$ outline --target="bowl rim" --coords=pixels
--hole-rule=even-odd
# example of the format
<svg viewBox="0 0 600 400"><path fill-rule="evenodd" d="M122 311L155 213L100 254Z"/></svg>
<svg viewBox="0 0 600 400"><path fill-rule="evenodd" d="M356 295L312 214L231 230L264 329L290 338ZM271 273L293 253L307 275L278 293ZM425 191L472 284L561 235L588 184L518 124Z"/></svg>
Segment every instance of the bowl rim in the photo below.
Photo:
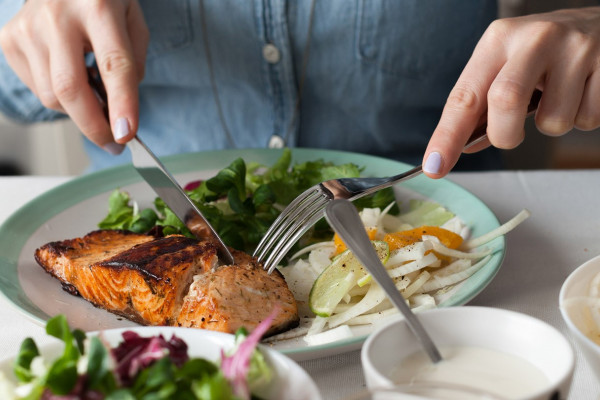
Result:
<svg viewBox="0 0 600 400"><path fill-rule="evenodd" d="M229 346L233 347L235 343L235 334L194 328L167 326L138 326L136 327L127 327L115 328L86 332L87 338L102 336L109 342L119 343L122 333L128 331L132 331L142 336L156 336L160 334L168 339L174 334L185 341L188 346L188 351L191 351L192 341L203 340L216 344L217 348L226 350ZM283 373L278 377L286 382L275 383L279 386L284 387L292 380L303 379L302 384L312 399L321 400L322 396L321 390L317 385L312 376L300 365L294 359L260 342L258 346L266 358L277 365L273 365L273 369L278 367L277 372ZM60 352L65 344L58 338L50 337L50 341L39 346L40 353L45 356ZM13 362L17 355L16 353L0 359L0 370ZM192 353L189 357L208 357ZM210 362L216 360L207 358Z"/></svg>
<svg viewBox="0 0 600 400"><path fill-rule="evenodd" d="M421 312L419 315L433 315L441 313L455 313L460 314L469 313L493 313L493 314L510 316L534 322L555 333L557 338L564 346L567 351L568 359L562 364L563 370L555 381L559 388L565 382L569 382L574 372L575 366L575 353L572 345L562 332L555 327L540 319L521 312L500 308L484 306L463 306L459 307L435 308ZM394 385L394 383L376 367L369 356L369 353L378 335L398 324L405 324L405 318L400 318L383 324L370 335L363 346L361 353L361 360L364 372L366 375L365 366L371 370L371 373L377 376L378 380L386 382L386 384ZM554 383L551 388L546 388L530 394L528 398L536 398L556 389Z"/></svg>
<svg viewBox="0 0 600 400"><path fill-rule="evenodd" d="M563 304L566 299L570 298L567 294L567 292L576 280L578 277L595 268L597 269L596 273L600 273L600 254L586 261L573 270L568 276L563 283L560 290L558 300L560 313L571 334L583 342L589 347L593 349L598 353L600 353L600 346L586 335L576 326Z"/></svg>

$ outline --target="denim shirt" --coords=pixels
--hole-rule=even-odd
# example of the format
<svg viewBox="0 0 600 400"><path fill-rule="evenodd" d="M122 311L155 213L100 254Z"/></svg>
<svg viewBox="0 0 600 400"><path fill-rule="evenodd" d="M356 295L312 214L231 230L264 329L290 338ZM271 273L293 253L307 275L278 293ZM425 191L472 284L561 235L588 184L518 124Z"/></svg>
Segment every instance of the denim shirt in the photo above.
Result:
<svg viewBox="0 0 600 400"><path fill-rule="evenodd" d="M305 51L309 32L311 1L259 0L140 0L150 32L145 78L140 86L140 121L139 134L158 155L216 149L266 147L274 134L285 138L288 146L345 150L378 155L415 164L420 162L428 140L436 125L448 95L483 32L496 15L496 0L316 0L307 57ZM60 114L44 108L17 78L0 55L0 109L10 117L27 122L60 118ZM113 156L87 141L86 146L94 169L131 161L128 154ZM4 23L21 7L22 1L0 0L0 23ZM478 157L493 167L498 167L490 157ZM299 88L305 61L305 77L299 100Z"/></svg>

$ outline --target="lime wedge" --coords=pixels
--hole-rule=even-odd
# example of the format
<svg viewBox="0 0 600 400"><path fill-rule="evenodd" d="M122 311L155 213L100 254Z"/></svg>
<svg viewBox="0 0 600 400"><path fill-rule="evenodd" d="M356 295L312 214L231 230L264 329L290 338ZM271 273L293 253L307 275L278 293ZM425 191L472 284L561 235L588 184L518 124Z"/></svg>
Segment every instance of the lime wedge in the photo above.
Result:
<svg viewBox="0 0 600 400"><path fill-rule="evenodd" d="M313 284L309 296L309 305L312 311L317 315L323 317L329 317L335 308L345 295L356 285L357 281L369 275L362 265L350 250L346 250L334 258L332 262L317 278ZM382 241L372 241L380 260L385 263L389 257L389 247L387 243Z"/></svg>

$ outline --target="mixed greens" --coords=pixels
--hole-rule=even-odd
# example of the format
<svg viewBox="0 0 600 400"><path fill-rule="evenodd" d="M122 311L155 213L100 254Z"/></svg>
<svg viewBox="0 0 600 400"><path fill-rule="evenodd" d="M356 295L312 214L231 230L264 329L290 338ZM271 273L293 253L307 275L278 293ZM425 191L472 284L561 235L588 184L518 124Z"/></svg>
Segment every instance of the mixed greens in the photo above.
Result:
<svg viewBox="0 0 600 400"><path fill-rule="evenodd" d="M46 327L47 333L63 341L64 349L61 355L47 364L33 340L29 337L23 341L18 355L14 362L13 371L19 384L15 385L5 377L0 380L0 396L5 400L70 400L74 399L105 400L149 400L172 399L192 400L233 399L259 399L251 393L270 383L273 374L262 353L256 347L275 315L273 314L256 327L250 336L242 327L236 334L236 346L231 354L222 353L220 364L205 359L188 357L187 343L174 335L168 340L161 335L143 338L133 331L127 331L122 334L123 340L117 347L111 348L103 342L102 335L87 338L83 331L70 329L65 316L59 315L49 320Z"/></svg>
<svg viewBox="0 0 600 400"><path fill-rule="evenodd" d="M226 244L239 250L251 253L283 208L298 195L310 187L328 179L351 177L358 177L362 171L361 167L351 163L337 165L331 162L318 160L292 164L292 152L288 149L284 149L279 159L271 167L254 162L245 162L242 158L238 158L212 178L202 181L191 182L183 187ZM179 233L192 236L190 232L159 197L154 202L154 209L149 208L140 210L125 191L115 190L109 200L109 212L105 219L98 224L101 229L125 229L140 233L146 232L156 226L161 226L164 234ZM384 207L393 202L394 196L391 188L377 192L372 196L355 201L356 207ZM315 242L330 236L332 230L321 220L305 238Z"/></svg>

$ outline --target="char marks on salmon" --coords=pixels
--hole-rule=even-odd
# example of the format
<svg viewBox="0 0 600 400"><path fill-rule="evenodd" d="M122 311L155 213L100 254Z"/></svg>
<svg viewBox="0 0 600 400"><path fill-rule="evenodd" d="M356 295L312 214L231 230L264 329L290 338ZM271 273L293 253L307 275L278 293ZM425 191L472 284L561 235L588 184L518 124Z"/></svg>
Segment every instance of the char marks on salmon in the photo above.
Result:
<svg viewBox="0 0 600 400"><path fill-rule="evenodd" d="M243 326L251 331L277 307L281 310L266 335L272 335L297 326L299 320L296 302L281 274L277 272L269 275L255 259L244 253L232 250L236 264L228 266L218 266L217 247L209 241L200 241L178 235L161 237L116 230L98 230L79 238L49 243L35 250L35 259L47 272L58 279L69 293L81 296L96 306L145 325L163 325L201 328L231 333Z"/></svg>

